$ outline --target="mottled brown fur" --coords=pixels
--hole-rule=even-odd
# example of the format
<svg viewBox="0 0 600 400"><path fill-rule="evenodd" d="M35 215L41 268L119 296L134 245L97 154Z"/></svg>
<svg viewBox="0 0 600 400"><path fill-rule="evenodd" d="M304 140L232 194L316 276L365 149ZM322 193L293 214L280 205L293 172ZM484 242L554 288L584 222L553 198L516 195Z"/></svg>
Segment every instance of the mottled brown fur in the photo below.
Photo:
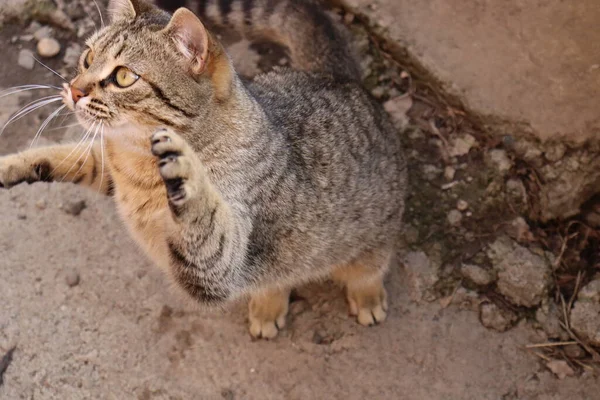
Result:
<svg viewBox="0 0 600 400"><path fill-rule="evenodd" d="M331 276L345 285L350 309L362 325L376 324L386 318L387 298L382 282L401 227L406 183L405 165L399 139L383 110L360 85L358 69L342 29L315 4L307 0L229 0L193 2L200 14L253 36L265 36L287 46L295 69L277 69L245 85L238 77L225 50L190 11L181 8L172 15L137 0L111 0L111 24L88 39L77 76L63 91L64 103L76 111L81 123L99 132L102 140L92 144L90 156L79 158L82 151L73 144L32 150L0 158L0 184L5 187L38 180L73 181L113 195L118 209L132 235L156 263L172 276L176 284L201 304L218 305L249 294L250 333L255 337L272 338L285 323L290 289L304 282ZM139 78L127 87L121 87L115 73L125 66Z"/></svg>

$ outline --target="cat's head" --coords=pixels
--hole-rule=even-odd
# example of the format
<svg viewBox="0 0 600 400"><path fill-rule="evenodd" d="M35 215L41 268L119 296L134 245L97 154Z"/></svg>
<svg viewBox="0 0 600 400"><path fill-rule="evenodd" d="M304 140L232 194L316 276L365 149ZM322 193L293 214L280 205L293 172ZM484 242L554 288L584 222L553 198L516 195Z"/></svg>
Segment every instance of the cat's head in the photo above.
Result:
<svg viewBox="0 0 600 400"><path fill-rule="evenodd" d="M231 74L229 61L222 48L212 37L194 14L186 9L179 9L171 16L167 13L139 0L111 0L109 6L110 24L94 34L86 43L87 47L80 56L77 75L64 89L63 98L68 107L77 111L78 121L88 128L102 121L104 126L115 128L125 125L152 128L165 125L178 130L184 129L196 118L201 118L204 111L212 103L227 95L231 85Z"/></svg>

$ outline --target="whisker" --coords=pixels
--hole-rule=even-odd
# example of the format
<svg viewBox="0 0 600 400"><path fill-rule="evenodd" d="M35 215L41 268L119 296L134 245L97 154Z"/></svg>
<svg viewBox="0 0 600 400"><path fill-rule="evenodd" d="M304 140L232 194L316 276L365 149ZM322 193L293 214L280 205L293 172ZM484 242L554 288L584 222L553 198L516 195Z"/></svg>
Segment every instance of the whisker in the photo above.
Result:
<svg viewBox="0 0 600 400"><path fill-rule="evenodd" d="M88 138L91 131L96 123L96 121L94 121L90 127L83 132L85 132L84 134L77 144L70 152L60 163L56 165L52 172L53 173L55 172L57 168L61 166L75 151L80 148L80 147L86 140ZM63 180L66 175L66 173L64 177L63 175Z"/></svg>
<svg viewBox="0 0 600 400"><path fill-rule="evenodd" d="M36 133L30 145L30 149L31 148L41 135L43 131L53 118L55 118L66 106L67 105L62 105L48 116L44 121Z"/></svg>
<svg viewBox="0 0 600 400"><path fill-rule="evenodd" d="M46 130L46 132L49 132L61 129L65 129L70 128L75 126L79 126L81 125L78 121L77 123L66 125L64 125L56 127L49 129Z"/></svg>
<svg viewBox="0 0 600 400"><path fill-rule="evenodd" d="M64 178L60 181L62 182L73 168L81 159L85 153L88 153L89 157L89 152L87 151L92 147L89 147L93 145L93 141L96 136L96 134L99 125L96 125L96 127L94 130L95 133L90 141L90 145L89 145L85 148L77 159L73 164L67 171L63 177ZM88 158L87 156L78 170L75 174L74 179L77 174L85 164L85 162L86 162ZM91 128L90 130L86 135L88 138L91 132Z"/></svg>
<svg viewBox="0 0 600 400"><path fill-rule="evenodd" d="M101 23L101 27L104 28L105 24L104 23L102 14L99 6L96 0L92 0L94 3L97 9L100 19Z"/></svg>
<svg viewBox="0 0 600 400"><path fill-rule="evenodd" d="M86 163L90 155L93 150L93 146L100 127L102 126L102 120L99 125L95 128L94 134L87 148L87 154L83 162L79 168L73 176L77 176L82 169L83 167Z"/></svg>
<svg viewBox="0 0 600 400"><path fill-rule="evenodd" d="M101 122L100 142L101 156L101 178L99 186L99 191L102 190L102 186L104 177L104 141L103 134L104 130L104 126Z"/></svg>
<svg viewBox="0 0 600 400"><path fill-rule="evenodd" d="M57 76L61 78L64 82L68 83L68 80L60 74L53 69L48 66L39 60L34 56L32 55L31 57L37 62L45 68Z"/></svg>
<svg viewBox="0 0 600 400"><path fill-rule="evenodd" d="M23 86L19 86L8 88L4 90L0 91L0 98L10 95L26 91L34 90L39 89L51 89L62 90L59 87L50 85L21 85ZM2 93L6 91L10 91L7 93Z"/></svg>
<svg viewBox="0 0 600 400"><path fill-rule="evenodd" d="M9 124L40 108L52 103L63 99L59 96L49 96L44 98L36 100L30 103L24 107L20 110L7 121L0 130L0 136Z"/></svg>

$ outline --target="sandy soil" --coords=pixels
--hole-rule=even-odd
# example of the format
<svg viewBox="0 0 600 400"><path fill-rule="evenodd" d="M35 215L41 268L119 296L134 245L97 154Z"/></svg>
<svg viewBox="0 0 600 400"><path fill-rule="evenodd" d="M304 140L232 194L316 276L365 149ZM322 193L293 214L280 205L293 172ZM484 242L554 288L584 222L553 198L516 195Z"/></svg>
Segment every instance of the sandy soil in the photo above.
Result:
<svg viewBox="0 0 600 400"><path fill-rule="evenodd" d="M245 304L237 304L224 311L202 311L178 294L159 271L144 257L122 227L111 200L70 184L38 183L0 191L0 356L16 345L12 361L4 372L0 393L2 399L362 399L592 399L597 395L600 384L592 375L559 380L523 347L540 339L525 323L504 334L484 329L467 298L457 296L448 308L438 303L411 302L413 275L397 264L387 279L392 311L386 324L369 329L358 326L347 314L341 290L327 282L298 289L298 300L293 303L288 326L275 341L252 341L247 333ZM19 29L8 27L0 35L0 47L5 49L0 66L0 87L47 81L52 77L40 67L28 72L16 64L19 47L33 48L32 43L10 44L10 39ZM13 124L0 138L0 155L27 147L39 124L39 113ZM0 123L33 97L26 97L1 99ZM44 134L45 143L57 142L74 135L54 129ZM71 202L85 200L86 208L77 216L65 212Z"/></svg>

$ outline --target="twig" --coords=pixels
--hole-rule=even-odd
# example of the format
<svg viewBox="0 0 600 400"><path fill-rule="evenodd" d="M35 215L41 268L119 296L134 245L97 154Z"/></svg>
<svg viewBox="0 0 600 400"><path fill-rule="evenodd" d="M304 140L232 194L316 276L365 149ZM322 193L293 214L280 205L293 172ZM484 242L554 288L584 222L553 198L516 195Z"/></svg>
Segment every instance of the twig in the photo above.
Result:
<svg viewBox="0 0 600 400"><path fill-rule="evenodd" d="M579 343L576 341L568 341L564 342L552 342L535 344L531 344L524 346L529 349L532 348L542 348L547 347L564 346Z"/></svg>

